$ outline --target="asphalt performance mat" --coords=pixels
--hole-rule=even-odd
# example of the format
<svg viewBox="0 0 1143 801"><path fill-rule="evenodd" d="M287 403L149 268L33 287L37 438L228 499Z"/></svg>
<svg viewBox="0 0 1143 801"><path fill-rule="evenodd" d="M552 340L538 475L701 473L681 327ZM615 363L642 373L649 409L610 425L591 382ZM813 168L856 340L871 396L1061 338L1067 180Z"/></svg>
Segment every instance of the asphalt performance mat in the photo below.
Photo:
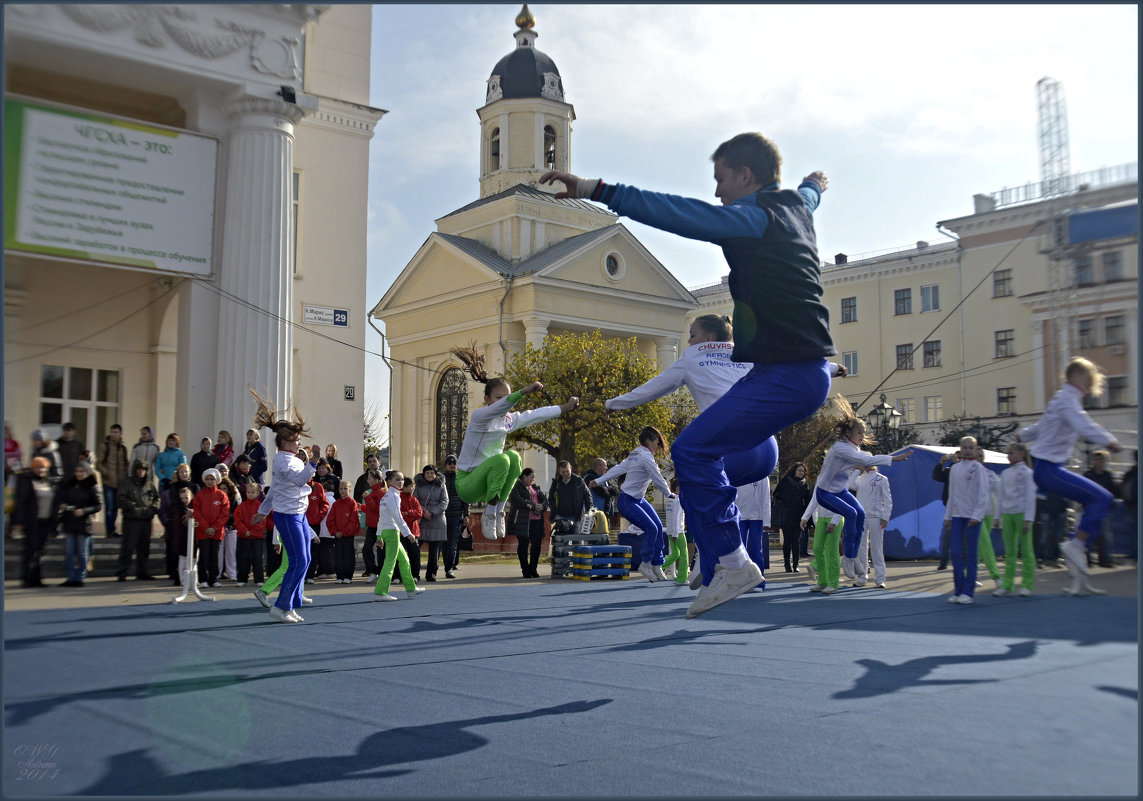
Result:
<svg viewBox="0 0 1143 801"><path fill-rule="evenodd" d="M821 597L793 584L748 594L690 621L682 616L694 594L684 588L638 581L565 582L490 588L453 588L394 603L374 603L369 592L326 597L303 609L305 624L275 624L254 600L4 613L4 796L125 795L401 797L923 795L1135 795L1138 790L1138 618L1135 598L1085 597L978 598L974 606L949 605L941 595L861 589Z"/></svg>

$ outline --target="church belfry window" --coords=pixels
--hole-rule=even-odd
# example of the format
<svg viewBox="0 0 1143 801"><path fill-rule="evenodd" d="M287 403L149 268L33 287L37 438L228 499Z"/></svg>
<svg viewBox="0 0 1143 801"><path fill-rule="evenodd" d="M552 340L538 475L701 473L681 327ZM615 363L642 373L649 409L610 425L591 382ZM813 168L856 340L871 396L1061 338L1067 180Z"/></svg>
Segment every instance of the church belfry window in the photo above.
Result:
<svg viewBox="0 0 1143 801"><path fill-rule="evenodd" d="M437 395L436 449L435 464L442 465L449 454L459 455L468 418L468 399L467 380L463 371L456 368L450 368L444 373L439 384Z"/></svg>
<svg viewBox="0 0 1143 801"><path fill-rule="evenodd" d="M500 128L492 128L490 135L489 166L489 171L495 171L500 169Z"/></svg>
<svg viewBox="0 0 1143 801"><path fill-rule="evenodd" d="M546 125L544 128L544 167L549 170L556 170L556 132L552 126Z"/></svg>

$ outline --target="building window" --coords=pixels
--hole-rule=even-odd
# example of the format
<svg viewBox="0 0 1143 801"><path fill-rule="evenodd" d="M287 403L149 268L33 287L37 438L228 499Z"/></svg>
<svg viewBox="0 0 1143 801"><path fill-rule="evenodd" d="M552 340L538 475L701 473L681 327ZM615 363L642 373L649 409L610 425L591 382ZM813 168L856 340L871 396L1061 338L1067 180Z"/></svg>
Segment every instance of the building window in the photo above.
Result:
<svg viewBox="0 0 1143 801"><path fill-rule="evenodd" d="M841 323L849 323L857 321L857 301L856 297L847 297L841 299Z"/></svg>
<svg viewBox="0 0 1143 801"><path fill-rule="evenodd" d="M853 376L858 375L858 355L856 351L842 352L842 362L848 371L848 375Z"/></svg>
<svg viewBox="0 0 1143 801"><path fill-rule="evenodd" d="M495 171L500 169L500 130L498 127L492 129L490 133L489 168L490 172Z"/></svg>
<svg viewBox="0 0 1143 801"><path fill-rule="evenodd" d="M907 343L896 346L896 361L897 369L902 370L910 370L914 369L913 353L914 349L913 343Z"/></svg>
<svg viewBox="0 0 1143 801"><path fill-rule="evenodd" d="M1128 378L1124 376L1107 377L1107 382L1106 393L1109 406L1124 406L1129 405L1128 384Z"/></svg>
<svg viewBox="0 0 1143 801"><path fill-rule="evenodd" d="M1101 265L1104 282L1110 282L1122 280L1123 276L1123 259L1121 251L1115 250L1113 251L1105 251L1101 256Z"/></svg>
<svg viewBox="0 0 1143 801"><path fill-rule="evenodd" d="M625 262L619 254L615 252L610 252L604 255L603 266L604 277L612 281L618 281L624 277L625 273Z"/></svg>
<svg viewBox="0 0 1143 801"><path fill-rule="evenodd" d="M995 358L1007 358L1015 356L1014 329L1006 329L995 332Z"/></svg>
<svg viewBox="0 0 1143 801"><path fill-rule="evenodd" d="M1016 387L1001 387L997 389L997 414L1003 416L1016 415Z"/></svg>
<svg viewBox="0 0 1143 801"><path fill-rule="evenodd" d="M1077 321L1077 346L1081 349L1089 349L1096 346L1095 333L1095 319L1081 319Z"/></svg>
<svg viewBox="0 0 1143 801"><path fill-rule="evenodd" d="M1075 280L1076 286L1085 286L1095 284L1093 260L1088 256L1074 258Z"/></svg>
<svg viewBox="0 0 1143 801"><path fill-rule="evenodd" d="M996 269L993 274L993 298L1008 297L1013 295L1013 281L1011 269Z"/></svg>
<svg viewBox="0 0 1143 801"><path fill-rule="evenodd" d="M927 368L932 367L941 367L941 340L934 341L928 341L923 344L923 366Z"/></svg>
<svg viewBox="0 0 1143 801"><path fill-rule="evenodd" d="M927 285L921 287L922 312L928 312L935 311L940 309L939 289L939 285Z"/></svg>
<svg viewBox="0 0 1143 801"><path fill-rule="evenodd" d="M435 464L442 465L449 454L458 455L460 450L468 420L468 395L467 380L463 371L452 367L444 373L438 386L437 401L437 435Z"/></svg>
<svg viewBox="0 0 1143 801"><path fill-rule="evenodd" d="M98 443L102 442L112 424L119 422L120 376L118 371L42 364L39 406L39 426L56 429L67 421L76 425L76 439L94 451Z"/></svg>
<svg viewBox="0 0 1143 801"><path fill-rule="evenodd" d="M556 170L556 132L552 126L548 125L544 127L544 165L547 170Z"/></svg>
<svg viewBox="0 0 1143 801"><path fill-rule="evenodd" d="M903 315L912 313L911 302L911 288L894 290L894 315Z"/></svg>
<svg viewBox="0 0 1143 801"><path fill-rule="evenodd" d="M916 422L915 400L912 398L898 398L896 402L897 411L902 414L901 424L912 424Z"/></svg>
<svg viewBox="0 0 1143 801"><path fill-rule="evenodd" d="M939 422L943 420L943 396L928 396L924 398L924 412L925 418L924 422Z"/></svg>
<svg viewBox="0 0 1143 801"><path fill-rule="evenodd" d="M291 193L292 191L291 204L292 234L291 248L292 246L291 258L293 266L293 273L298 274L298 253L299 231L300 189L300 174L297 170L292 173Z"/></svg>
<svg viewBox="0 0 1143 801"><path fill-rule="evenodd" d="M1104 320L1104 324L1105 344L1109 346L1117 346L1125 344L1125 318L1121 315L1108 316Z"/></svg>

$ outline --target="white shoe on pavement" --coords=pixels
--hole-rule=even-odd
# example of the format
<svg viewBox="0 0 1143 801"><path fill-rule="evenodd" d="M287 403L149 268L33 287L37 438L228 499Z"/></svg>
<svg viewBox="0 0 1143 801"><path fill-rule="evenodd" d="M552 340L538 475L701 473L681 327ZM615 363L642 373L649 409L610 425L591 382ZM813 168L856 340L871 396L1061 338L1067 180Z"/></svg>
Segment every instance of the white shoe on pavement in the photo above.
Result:
<svg viewBox="0 0 1143 801"><path fill-rule="evenodd" d="M389 594L382 594L380 595L375 595L374 601L383 602L391 601L395 601L399 600L394 596Z"/></svg>
<svg viewBox="0 0 1143 801"><path fill-rule="evenodd" d="M295 610L291 610L288 614L294 622L298 622L299 623L304 622L304 618L302 618Z"/></svg>
<svg viewBox="0 0 1143 801"><path fill-rule="evenodd" d="M664 572L661 567L657 565L653 565L652 570L654 574L657 581L668 581L668 576Z"/></svg>
<svg viewBox="0 0 1143 801"><path fill-rule="evenodd" d="M809 592L821 593L824 589L824 585L818 584L815 583L809 587Z"/></svg>
<svg viewBox="0 0 1143 801"><path fill-rule="evenodd" d="M717 606L727 602L757 586L762 580L762 572L755 563L749 561L742 567L734 569L724 568L716 571L711 583L700 590L698 595L686 613L686 618L693 618Z"/></svg>
<svg viewBox="0 0 1143 801"><path fill-rule="evenodd" d="M1087 557L1086 547L1074 538L1061 545L1060 549L1070 570L1072 570L1073 575L1077 572L1084 575L1088 574Z"/></svg>
<svg viewBox="0 0 1143 801"><path fill-rule="evenodd" d="M266 594L259 588L254 591L253 593L255 597L262 606L268 609L271 605Z"/></svg>
<svg viewBox="0 0 1143 801"><path fill-rule="evenodd" d="M652 566L648 561L642 561L636 571L646 578L650 582L655 582L660 581L656 575Z"/></svg>
<svg viewBox="0 0 1143 801"><path fill-rule="evenodd" d="M812 583L816 583L816 578L817 572L811 562L806 568L808 577Z"/></svg>
<svg viewBox="0 0 1143 801"><path fill-rule="evenodd" d="M314 602L312 598L302 595L302 603L306 605L312 605Z"/></svg>
<svg viewBox="0 0 1143 801"><path fill-rule="evenodd" d="M957 603L964 605L970 605L974 603L974 597L966 594L962 594L958 599Z"/></svg>
<svg viewBox="0 0 1143 801"><path fill-rule="evenodd" d="M272 606L270 609L270 616L274 621L284 623L290 623L297 622L291 617L290 613L276 606Z"/></svg>
<svg viewBox="0 0 1143 801"><path fill-rule="evenodd" d="M841 565L845 576L850 579L855 579L855 572L854 559L846 557L843 557L841 561Z"/></svg>
<svg viewBox="0 0 1143 801"><path fill-rule="evenodd" d="M414 590L405 592L408 599L416 598L421 593L425 592L425 588L421 587L415 587Z"/></svg>
<svg viewBox="0 0 1143 801"><path fill-rule="evenodd" d="M828 595L833 594L838 592L838 588L831 585L829 586L824 586L821 591L822 594Z"/></svg>
<svg viewBox="0 0 1143 801"><path fill-rule="evenodd" d="M1028 597L1032 595L1032 591L1028 588L1023 586L1019 589L1017 594L1023 597Z"/></svg>
<svg viewBox="0 0 1143 801"><path fill-rule="evenodd" d="M947 598L948 603L959 603L959 598L962 597L958 594L953 594Z"/></svg>
<svg viewBox="0 0 1143 801"><path fill-rule="evenodd" d="M998 587L997 589L993 591L992 595L996 597L1000 597L1007 596L1014 593L1011 593L1007 590L1002 587Z"/></svg>

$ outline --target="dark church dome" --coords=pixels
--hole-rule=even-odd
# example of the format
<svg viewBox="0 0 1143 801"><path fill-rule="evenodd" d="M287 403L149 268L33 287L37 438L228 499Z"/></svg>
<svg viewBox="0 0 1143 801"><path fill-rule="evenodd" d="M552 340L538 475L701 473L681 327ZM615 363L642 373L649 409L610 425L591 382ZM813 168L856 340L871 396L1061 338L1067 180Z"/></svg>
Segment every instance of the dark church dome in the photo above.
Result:
<svg viewBox="0 0 1143 801"><path fill-rule="evenodd" d="M548 56L535 48L535 40L538 34L533 30L535 19L526 3L515 21L519 28L515 33L516 49L501 59L493 69L488 82L486 103L501 99L536 98L541 97L561 101L565 100L562 81L554 61Z"/></svg>

